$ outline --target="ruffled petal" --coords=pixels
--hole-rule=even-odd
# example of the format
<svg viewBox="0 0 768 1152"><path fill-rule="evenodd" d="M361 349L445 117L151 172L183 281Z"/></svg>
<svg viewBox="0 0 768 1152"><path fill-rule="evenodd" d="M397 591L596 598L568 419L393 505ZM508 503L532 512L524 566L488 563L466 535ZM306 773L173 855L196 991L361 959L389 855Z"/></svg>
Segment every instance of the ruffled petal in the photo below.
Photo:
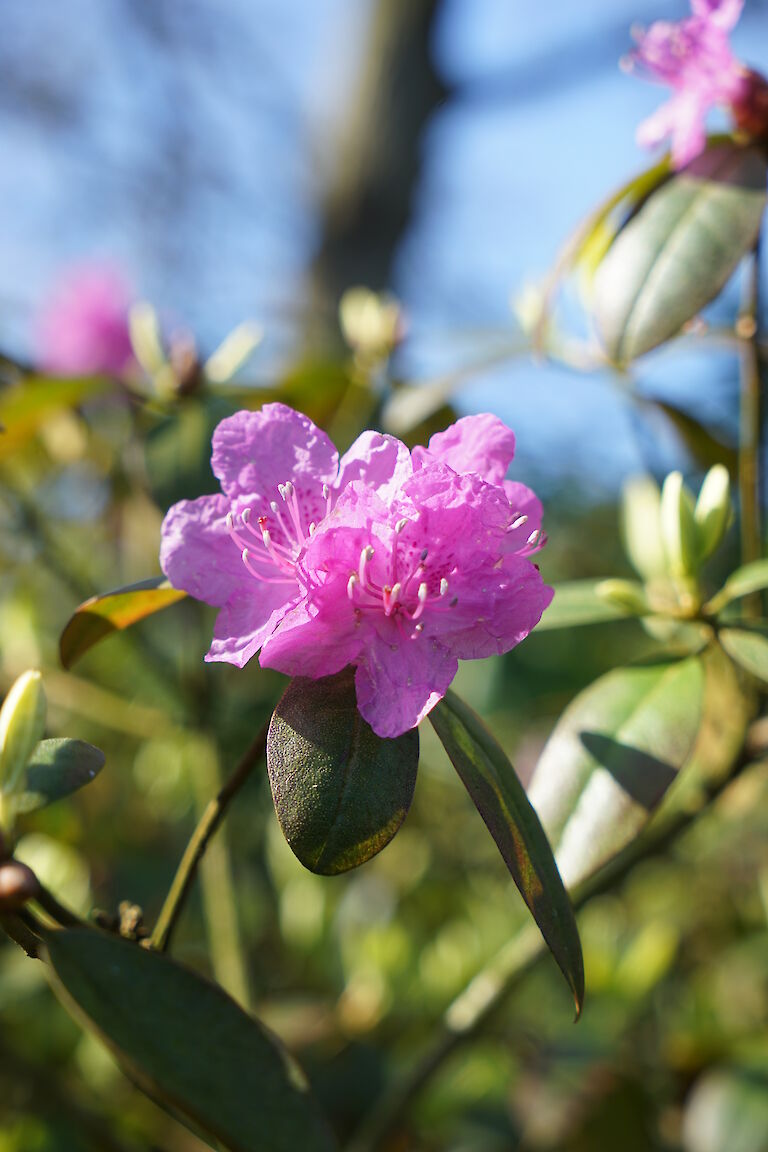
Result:
<svg viewBox="0 0 768 1152"><path fill-rule="evenodd" d="M220 495L211 495L192 500L184 500L172 506L167 513L163 523L160 556L161 568L173 586L210 605L221 606L242 586L253 585L253 579L244 568L241 558L226 529L225 520L229 507L228 499Z"/></svg>
<svg viewBox="0 0 768 1152"><path fill-rule="evenodd" d="M303 599L283 615L274 631L264 644L260 657L260 666L274 669L289 675L300 675L316 678L334 674L358 659L362 644L361 630L356 627L356 620L342 581L338 581L335 586L317 590L312 600Z"/></svg>
<svg viewBox="0 0 768 1152"><path fill-rule="evenodd" d="M509 501L513 518L527 517L525 523L507 531L505 551L530 553L541 548L541 543L530 545L529 540L533 533L541 530L543 516L543 510L541 502L532 490L522 483L513 481L505 481L503 487Z"/></svg>
<svg viewBox="0 0 768 1152"><path fill-rule="evenodd" d="M725 31L729 31L734 28L740 18L744 4L744 0L691 0L691 9L694 15Z"/></svg>
<svg viewBox="0 0 768 1152"><path fill-rule="evenodd" d="M251 586L236 593L219 612L210 649L205 658L207 662L224 661L241 668L251 659L272 633L277 624L295 600L295 589L288 585L284 588L276 585L265 585L252 582ZM293 593L293 602L285 593Z"/></svg>
<svg viewBox="0 0 768 1152"><path fill-rule="evenodd" d="M406 445L394 437L366 430L360 435L341 459L337 487L340 492L354 481L362 481L373 489L382 499L389 501L412 473L411 455Z"/></svg>
<svg viewBox="0 0 768 1152"><path fill-rule="evenodd" d="M489 483L501 485L514 455L515 439L513 432L496 416L489 414L480 414L461 418L447 429L432 436L426 448L416 447L412 454L415 470L429 463L440 462L459 473L476 473Z"/></svg>
<svg viewBox="0 0 768 1152"><path fill-rule="evenodd" d="M510 555L504 557L502 565L478 576L476 585L459 594L456 608L438 619L440 642L459 659L477 659L509 651L524 639L533 629L552 600L554 593L544 582L535 565L521 557Z"/></svg>
<svg viewBox="0 0 768 1152"><path fill-rule="evenodd" d="M439 643L422 637L389 641L381 636L367 644L363 660L357 668L355 679L357 702L360 713L380 737L393 738L417 726L445 694L458 670L458 660Z"/></svg>
<svg viewBox="0 0 768 1152"><path fill-rule="evenodd" d="M338 455L329 437L307 417L280 403L270 403L255 411L240 411L222 421L215 430L213 438L212 466L225 494L233 500L239 496L258 497L267 502L278 498L278 486L290 481L294 483L300 502L305 489L320 489L323 483L333 484L338 470Z"/></svg>

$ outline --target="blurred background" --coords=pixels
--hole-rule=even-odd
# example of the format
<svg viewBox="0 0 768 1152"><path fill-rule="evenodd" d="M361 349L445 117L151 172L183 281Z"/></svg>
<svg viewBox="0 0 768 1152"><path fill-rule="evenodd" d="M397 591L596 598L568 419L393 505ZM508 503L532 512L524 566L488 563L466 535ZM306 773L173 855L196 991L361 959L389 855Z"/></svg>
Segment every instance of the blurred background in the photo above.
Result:
<svg viewBox="0 0 768 1152"><path fill-rule="evenodd" d="M207 355L238 322L256 320L266 337L241 375L244 387L290 380L322 418L324 388L350 370L336 320L340 293L353 283L391 289L402 300L408 331L390 366L395 379L424 382L480 364L452 399L457 411L494 410L516 429L519 447L513 473L545 497L550 543L541 561L547 579L630 574L618 541L616 500L622 478L640 469L698 472L736 442L738 375L734 355L677 349L649 357L633 381L506 356L518 338L511 301L545 274L563 240L588 209L648 161L634 145L634 128L662 94L618 71L632 24L684 16L683 0L472 0L230 0L199 2L6 0L0 37L0 351L26 365L39 355L38 311L59 277L73 263L109 263L157 308L165 329L188 329ZM188 602L93 650L71 674L60 670L57 639L73 608L90 594L156 574L160 519L171 501L214 488L207 466L211 426L226 412L219 401L146 411L136 420L124 405L104 399L58 415L0 459L0 672L3 690L24 667L44 667L52 734L78 735L105 748L108 768L83 797L28 821L21 850L57 892L82 909L137 902L151 923L199 810L273 706L283 679L259 670L202 665L214 614ZM553 965L543 966L479 1042L457 1054L425 1093L392 1149L743 1152L768 1150L768 888L766 780L752 778L726 809L705 820L667 857L639 869L621 892L593 901L582 915L589 1005L577 1028ZM359 872L331 881L304 872L280 838L265 776L251 782L209 858L175 950L251 1003L301 1058L339 1134L348 1134L390 1076L421 1048L445 1004L525 919L521 904L491 841L428 730L413 812L390 848ZM192 1151L204 1145L136 1093L96 1041L80 1032L49 993L41 968L5 944L0 947L0 1152ZM554 719L577 690L648 644L634 623L536 635L506 658L463 667L457 689L491 721L522 775L529 774ZM736 52L756 67L768 67L768 4L750 0L734 39ZM732 317L739 293L733 284L713 310ZM685 423L694 405L713 442ZM335 414L338 442L355 431Z"/></svg>

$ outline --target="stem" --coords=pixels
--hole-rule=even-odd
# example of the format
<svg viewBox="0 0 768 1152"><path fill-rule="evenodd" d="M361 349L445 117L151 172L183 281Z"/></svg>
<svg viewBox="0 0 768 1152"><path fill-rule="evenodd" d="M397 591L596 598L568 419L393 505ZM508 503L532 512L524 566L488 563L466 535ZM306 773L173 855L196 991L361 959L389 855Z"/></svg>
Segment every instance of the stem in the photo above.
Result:
<svg viewBox="0 0 768 1152"><path fill-rule="evenodd" d="M761 399L761 372L759 343L760 329L760 242L758 238L746 275L742 308L736 330L740 338L741 358L741 390L739 468L739 486L741 533L741 556L744 565L760 558L762 551L762 462L761 458L762 424ZM760 616L760 597L757 593L746 602L745 606L748 616Z"/></svg>
<svg viewBox="0 0 768 1152"><path fill-rule="evenodd" d="M493 957L449 1006L443 1015L438 1036L416 1064L383 1097L349 1144L347 1152L375 1152L382 1148L415 1099L458 1047L474 1037L500 1009L522 980L546 952L546 946L535 924L527 923L519 933ZM744 752L732 774L711 786L698 807L673 813L631 844L598 872L578 885L571 894L574 909L579 910L593 898L615 887L632 871L636 864L661 853L730 785L749 761L750 746L748 741Z"/></svg>
<svg viewBox="0 0 768 1152"><path fill-rule="evenodd" d="M248 778L251 772L261 759L265 752L268 723L265 723L229 778L205 809L186 848L150 938L149 947L161 952L167 950L178 920L194 880L199 864L205 853L209 842L219 826L231 801Z"/></svg>
<svg viewBox="0 0 768 1152"><path fill-rule="evenodd" d="M48 915L62 927L92 927L88 923L58 901L54 895L44 887L41 884L33 899Z"/></svg>

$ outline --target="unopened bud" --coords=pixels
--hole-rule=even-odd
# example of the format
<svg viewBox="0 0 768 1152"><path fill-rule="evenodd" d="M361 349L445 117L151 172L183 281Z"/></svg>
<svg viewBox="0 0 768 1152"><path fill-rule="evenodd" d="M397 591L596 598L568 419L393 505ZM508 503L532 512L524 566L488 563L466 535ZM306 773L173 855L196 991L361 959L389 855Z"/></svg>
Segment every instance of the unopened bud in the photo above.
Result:
<svg viewBox="0 0 768 1152"><path fill-rule="evenodd" d="M640 475L632 478L625 484L622 495L621 522L624 545L629 559L636 571L648 582L666 574L667 566L661 531L660 503L661 499L659 487L650 475Z"/></svg>
<svg viewBox="0 0 768 1152"><path fill-rule="evenodd" d="M595 594L601 599L624 612L631 615L643 615L650 610L643 586L636 582L620 579L607 579L599 583L595 588Z"/></svg>
<svg viewBox="0 0 768 1152"><path fill-rule="evenodd" d="M728 470L720 463L710 469L703 482L694 511L698 545L699 558L704 559L712 554L720 544L726 531L731 513L730 496L730 480Z"/></svg>
<svg viewBox="0 0 768 1152"><path fill-rule="evenodd" d="M10 860L0 864L0 912L14 911L20 908L30 899L34 899L40 890L39 883L35 875L27 865L15 860Z"/></svg>
<svg viewBox="0 0 768 1152"><path fill-rule="evenodd" d="M374 292L364 287L357 287L347 290L342 296L339 307L339 318L343 336L350 347L365 356L387 357L400 341L403 333L403 319L399 303L393 296Z"/></svg>
<svg viewBox="0 0 768 1152"><path fill-rule="evenodd" d="M682 577L695 573L698 561L698 544L693 501L690 493L684 485L682 475L678 470L667 475L662 488L660 510L662 539L671 576Z"/></svg>
<svg viewBox="0 0 768 1152"><path fill-rule="evenodd" d="M0 710L0 793L7 795L12 794L18 786L33 750L43 736L46 716L46 703L40 671L30 670L21 675L11 687Z"/></svg>

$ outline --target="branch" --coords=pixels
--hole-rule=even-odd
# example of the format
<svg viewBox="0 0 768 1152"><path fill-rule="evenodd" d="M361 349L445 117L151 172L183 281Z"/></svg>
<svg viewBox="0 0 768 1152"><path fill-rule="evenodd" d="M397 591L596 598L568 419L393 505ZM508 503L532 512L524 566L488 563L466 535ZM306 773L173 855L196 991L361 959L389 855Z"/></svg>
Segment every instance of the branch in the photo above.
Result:
<svg viewBox="0 0 768 1152"><path fill-rule="evenodd" d="M212 837L219 826L231 801L264 755L268 728L268 721L263 726L227 781L206 808L186 848L150 938L148 947L161 952L167 950L178 920L196 875L198 866Z"/></svg>
<svg viewBox="0 0 768 1152"><path fill-rule="evenodd" d="M761 450L762 432L760 329L760 303L759 288L760 266L760 242L758 238L746 275L742 308L736 327L741 349L741 398L739 444L739 486L742 564L751 563L762 556L762 471ZM751 598L746 606L751 616L760 616L760 595Z"/></svg>

